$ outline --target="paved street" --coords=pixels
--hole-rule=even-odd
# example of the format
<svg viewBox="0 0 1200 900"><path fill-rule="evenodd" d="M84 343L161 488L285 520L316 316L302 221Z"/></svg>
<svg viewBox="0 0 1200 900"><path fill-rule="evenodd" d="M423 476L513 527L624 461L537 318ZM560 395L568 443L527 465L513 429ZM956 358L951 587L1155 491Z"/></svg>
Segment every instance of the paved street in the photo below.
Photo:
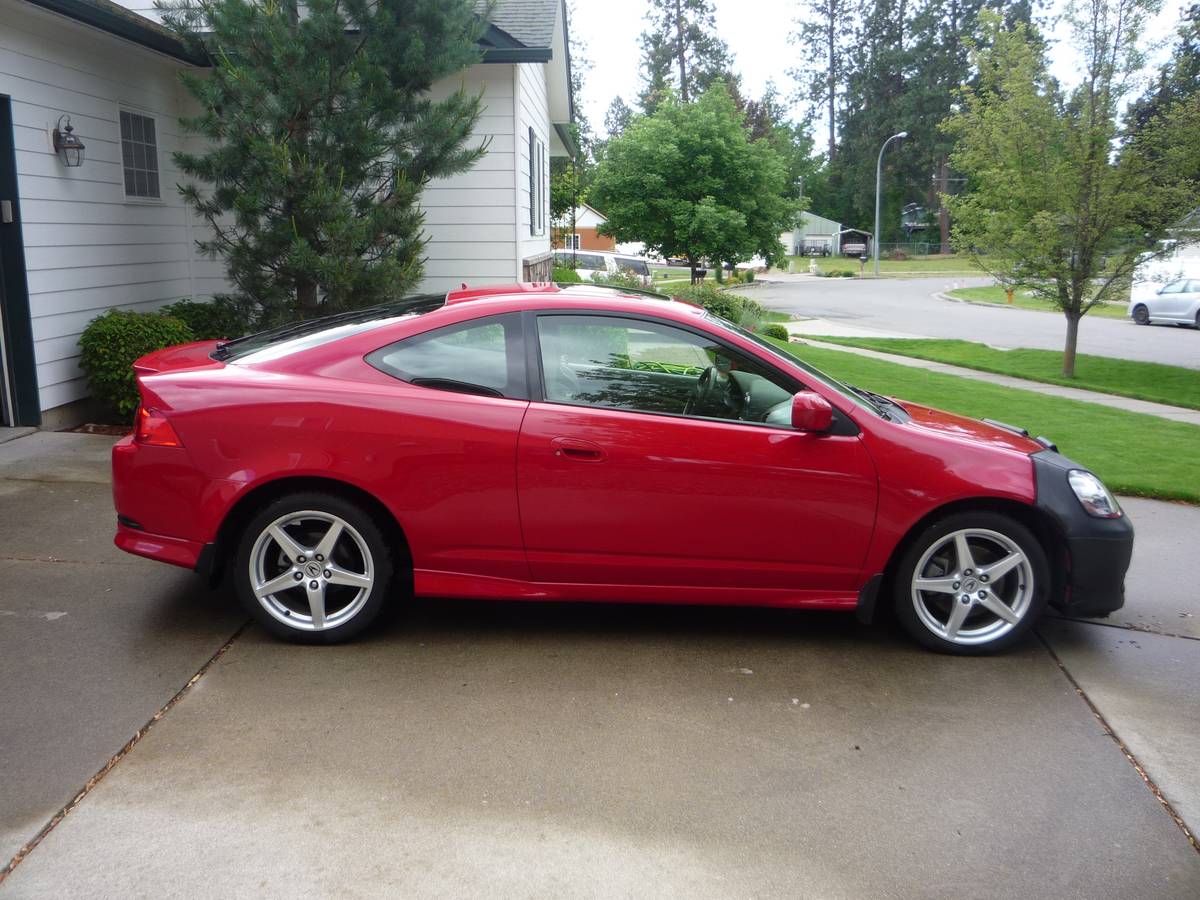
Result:
<svg viewBox="0 0 1200 900"><path fill-rule="evenodd" d="M980 304L959 303L935 298L933 294L955 288L991 283L987 278L846 279L771 275L767 278L782 279L752 289L754 298L768 307L801 316L825 320L837 326L850 326L886 336L953 338L981 342L1000 347L1062 350L1065 335L1066 319L1059 314ZM1080 324L1078 351L1090 354L1200 368L1200 331L1171 325L1139 327L1127 319L1110 319L1087 315Z"/></svg>
<svg viewBox="0 0 1200 900"><path fill-rule="evenodd" d="M1181 897L1200 894L1200 857L1089 706L1090 701L1164 796L1194 830L1200 822L1200 716L1192 688L1200 677L1200 598L1183 573L1200 520L1195 507L1129 500L1139 533L1126 610L1106 625L1047 619L1038 638L1002 657L968 661L921 652L890 627L864 628L848 616L781 611L423 602L365 641L334 648L291 647L249 627L0 885L0 899L56 897L450 896ZM113 551L104 437L41 434L0 445L0 685L6 704L0 739L0 857L15 853L237 632L244 619L227 593L205 591L190 574Z"/></svg>

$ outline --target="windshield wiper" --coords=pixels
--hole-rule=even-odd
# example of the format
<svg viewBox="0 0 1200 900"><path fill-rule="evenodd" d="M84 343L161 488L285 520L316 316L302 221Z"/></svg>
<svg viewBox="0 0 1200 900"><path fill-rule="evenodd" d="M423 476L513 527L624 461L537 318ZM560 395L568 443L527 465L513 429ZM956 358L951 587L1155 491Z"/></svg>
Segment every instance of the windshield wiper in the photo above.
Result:
<svg viewBox="0 0 1200 900"><path fill-rule="evenodd" d="M845 386L855 393L865 398L877 407L878 411L883 418L891 420L892 416L887 413L884 407L899 407L899 405L892 400L880 394L856 387L847 383Z"/></svg>

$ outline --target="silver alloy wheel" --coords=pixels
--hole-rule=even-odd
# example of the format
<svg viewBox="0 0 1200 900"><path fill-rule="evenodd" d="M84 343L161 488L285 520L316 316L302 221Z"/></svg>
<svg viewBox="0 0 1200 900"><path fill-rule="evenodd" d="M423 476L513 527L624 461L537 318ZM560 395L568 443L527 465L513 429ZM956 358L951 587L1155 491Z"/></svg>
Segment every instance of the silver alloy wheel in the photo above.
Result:
<svg viewBox="0 0 1200 900"><path fill-rule="evenodd" d="M1008 633L1019 624L1032 605L1035 588L1032 566L1024 553L1012 539L994 530L970 528L958 530L937 540L923 554L914 569L911 593L915 610L921 623L939 638L959 645L978 645L991 642Z"/></svg>
<svg viewBox="0 0 1200 900"><path fill-rule="evenodd" d="M374 566L366 541L347 521L326 511L305 510L289 513L275 520L260 533L250 553L249 574L252 592L260 604L273 618L294 629L304 631L324 631L340 626L353 619L366 603L374 583Z"/></svg>

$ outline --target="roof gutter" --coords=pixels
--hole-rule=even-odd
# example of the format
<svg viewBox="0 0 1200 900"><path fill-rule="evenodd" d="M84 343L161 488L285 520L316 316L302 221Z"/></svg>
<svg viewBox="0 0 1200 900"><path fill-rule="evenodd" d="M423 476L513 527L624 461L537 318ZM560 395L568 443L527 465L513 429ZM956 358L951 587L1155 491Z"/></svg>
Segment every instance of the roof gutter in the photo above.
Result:
<svg viewBox="0 0 1200 900"><path fill-rule="evenodd" d="M163 27L106 0L25 0L30 4L100 30L176 60L197 66L209 66L210 62L207 56L198 56Z"/></svg>

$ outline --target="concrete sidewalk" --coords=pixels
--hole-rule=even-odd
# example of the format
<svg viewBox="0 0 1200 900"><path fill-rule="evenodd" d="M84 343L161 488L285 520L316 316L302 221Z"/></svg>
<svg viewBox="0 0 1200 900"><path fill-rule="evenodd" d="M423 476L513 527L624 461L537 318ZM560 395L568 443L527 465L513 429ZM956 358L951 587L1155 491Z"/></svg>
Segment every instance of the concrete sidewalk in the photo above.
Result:
<svg viewBox="0 0 1200 900"><path fill-rule="evenodd" d="M411 897L958 897L1193 898L1200 894L1200 857L1126 755L1126 751L1188 826L1200 822L1200 716L1191 687L1200 681L1200 599L1189 573L1200 509L1142 500L1123 500L1139 532L1125 610L1105 624L1046 619L1039 636L1000 658L960 659L926 653L887 625L865 628L849 616L768 610L423 601L364 640L341 647L299 647L274 641L252 626L226 645L245 619L227 591L208 592L190 573L126 556L112 548L106 437L41 433L0 445L0 688L6 701L0 739L0 864L37 833L223 646L227 648L0 885L0 898Z"/></svg>
<svg viewBox="0 0 1200 900"><path fill-rule="evenodd" d="M841 351L923 370L956 376L1036 393L1095 404L1189 424L1200 425L1200 410L1178 407L1098 392L1038 382L942 363L868 349L828 343L813 339L810 335L857 337L881 337L920 338L918 335L886 333L858 328L848 328L819 318L784 323L791 335L814 347Z"/></svg>

